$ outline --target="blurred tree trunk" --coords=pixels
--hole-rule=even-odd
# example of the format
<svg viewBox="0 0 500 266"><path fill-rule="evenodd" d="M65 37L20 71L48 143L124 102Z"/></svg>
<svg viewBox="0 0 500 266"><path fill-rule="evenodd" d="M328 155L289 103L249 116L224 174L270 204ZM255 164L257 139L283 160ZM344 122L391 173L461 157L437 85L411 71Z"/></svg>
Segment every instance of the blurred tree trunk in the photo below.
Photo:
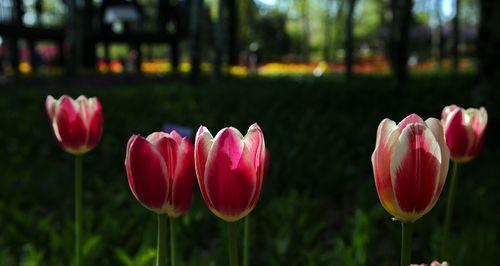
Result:
<svg viewBox="0 0 500 266"><path fill-rule="evenodd" d="M333 56L334 59L336 59L335 50L341 48L343 49L344 44L343 39L346 36L343 34L339 34L344 30L345 26L345 18L346 14L344 6L345 4L348 0L339 0L339 5L338 3L337 11L335 16L334 29L335 34L333 38L332 43L336 44L340 44L339 47L332 47L332 51L334 51Z"/></svg>
<svg viewBox="0 0 500 266"><path fill-rule="evenodd" d="M14 72L14 74L16 77L19 73L19 65L20 61L19 57L18 38L16 37L11 37L8 43L9 49L9 56L10 62ZM23 24L22 18L24 14L22 7L22 0L14 0L13 2L14 6L13 11L14 11L13 16L13 22L17 25L22 26Z"/></svg>
<svg viewBox="0 0 500 266"><path fill-rule="evenodd" d="M215 52L213 66L213 81L217 81L220 80L222 73L222 68L224 53L224 45L225 35L224 37L225 30L224 26L225 14L224 10L225 4L225 0L219 0L218 5L217 16L217 20L214 33L215 39L215 46L214 44Z"/></svg>
<svg viewBox="0 0 500 266"><path fill-rule="evenodd" d="M456 73L459 69L459 52L460 32L460 25L459 21L460 9L460 0L455 0L455 7L456 13L453 19L453 41L452 46L453 64L453 68Z"/></svg>
<svg viewBox="0 0 500 266"><path fill-rule="evenodd" d="M346 29L345 52L345 75L347 80L350 80L352 76L353 60L354 39L353 34L354 23L353 19L356 2L356 0L349 0L348 9L346 20Z"/></svg>
<svg viewBox="0 0 500 266"><path fill-rule="evenodd" d="M96 54L95 49L96 51L96 46L95 41L91 38L91 34L93 30L93 24L92 26L93 18L93 4L92 0L84 0L83 17L82 15L83 23L83 61L82 63L84 67L90 69L95 68L97 61Z"/></svg>
<svg viewBox="0 0 500 266"><path fill-rule="evenodd" d="M238 11L237 0L225 0L227 8L228 19L227 28L228 36L227 40L228 50L228 62L230 66L238 65L239 61L239 53L240 49L238 41L239 40L238 35L239 22L238 21Z"/></svg>
<svg viewBox="0 0 500 266"><path fill-rule="evenodd" d="M434 29L432 33L432 50L433 56L437 63L438 67L442 67L443 49L442 24L441 9L442 0L435 0L434 5L435 3L434 9L436 24Z"/></svg>
<svg viewBox="0 0 500 266"><path fill-rule="evenodd" d="M68 72L67 74L71 76L76 75L82 61L82 34L79 14L76 0L68 0L67 3L68 12L67 15L67 32L66 37L68 52L67 60L66 64Z"/></svg>
<svg viewBox="0 0 500 266"><path fill-rule="evenodd" d="M391 58L391 64L392 70L395 80L395 84L396 88L402 88L405 84L408 78L408 71L407 64L409 51L409 35L410 25L412 21L412 14L413 0L392 0L391 5L393 16L391 35L391 45L390 50L392 55Z"/></svg>
<svg viewBox="0 0 500 266"><path fill-rule="evenodd" d="M480 7L480 15L479 34L477 42L478 68L479 83L474 92L474 98L477 105L484 105L487 109L489 118L488 125L489 136L498 136L500 135L500 108L498 104L500 101L500 41L500 1L496 0L481 0ZM489 139L494 139L496 138L486 138ZM496 140L500 139L497 137Z"/></svg>
<svg viewBox="0 0 500 266"><path fill-rule="evenodd" d="M179 39L179 27L178 10L178 6L174 3L177 1L167 0L158 0L157 21L157 31L163 35L170 34L171 38L169 42L170 47L170 61L172 72L174 75L178 74L179 54L179 49L178 45ZM169 22L173 23L174 28L171 32L167 32L167 28L166 27Z"/></svg>
<svg viewBox="0 0 500 266"><path fill-rule="evenodd" d="M301 0L299 4L300 5L301 21L303 33L302 40L301 45L302 43L302 60L306 62L308 62L310 57L310 51L309 42L310 30L309 9L309 1L307 0Z"/></svg>
<svg viewBox="0 0 500 266"><path fill-rule="evenodd" d="M327 62L329 62L331 58L330 55L331 32L332 31L331 26L332 28L332 18L331 14L332 10L332 6L333 0L326 0L325 3L326 4L325 9L325 14L323 28L324 26L324 33L323 54L323 60Z"/></svg>
<svg viewBox="0 0 500 266"><path fill-rule="evenodd" d="M201 23L203 3L202 0L191 0L190 3L190 65L191 63L190 78L191 82L195 84L197 83L199 79L200 72L201 50Z"/></svg>

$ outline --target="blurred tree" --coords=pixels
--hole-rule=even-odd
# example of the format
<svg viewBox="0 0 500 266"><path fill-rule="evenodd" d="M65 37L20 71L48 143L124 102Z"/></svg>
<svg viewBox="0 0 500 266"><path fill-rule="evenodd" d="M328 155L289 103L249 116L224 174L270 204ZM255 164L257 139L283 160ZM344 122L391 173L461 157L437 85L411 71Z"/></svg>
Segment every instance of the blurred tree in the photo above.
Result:
<svg viewBox="0 0 500 266"><path fill-rule="evenodd" d="M255 40L259 47L260 55L261 56L260 60L279 60L284 55L290 51L291 43L291 37L287 34L286 25L287 18L285 14L274 10L266 15L261 17L257 20L255 29L260 29L255 32Z"/></svg>
<svg viewBox="0 0 500 266"><path fill-rule="evenodd" d="M477 104L484 104L488 110L489 120L488 125L491 136L498 136L500 131L500 109L498 104L500 101L500 52L499 48L500 40L500 1L496 0L481 0L480 9L480 17L479 34L477 42L478 64L478 74L480 82L475 91L475 96Z"/></svg>
<svg viewBox="0 0 500 266"><path fill-rule="evenodd" d="M324 19L323 28L324 32L323 49L323 60L327 62L329 62L331 57L330 55L330 51L331 35L333 20L332 12L334 0L325 0L325 6Z"/></svg>
<svg viewBox="0 0 500 266"><path fill-rule="evenodd" d="M224 54L225 32L224 22L225 20L225 0L218 0L217 10L216 25L214 34L215 40L214 49L215 49L213 65L213 80L217 82L220 78L222 73L222 67Z"/></svg>
<svg viewBox="0 0 500 266"><path fill-rule="evenodd" d="M18 38L14 37L13 37L8 41L9 51L9 56L11 65L14 71L14 73L17 77L19 70L19 57ZM20 0L14 0L13 3L14 7L13 10L12 19L14 23L20 26L24 25L23 24L22 18L24 14L22 7L22 1Z"/></svg>
<svg viewBox="0 0 500 266"><path fill-rule="evenodd" d="M238 25L237 32L239 33L235 36L237 37L236 43L241 46L241 49L247 49L251 42L255 41L257 37L256 32L258 31L257 26L258 13L258 9L254 1L239 1L237 5L236 4Z"/></svg>
<svg viewBox="0 0 500 266"><path fill-rule="evenodd" d="M203 0L190 0L189 6L190 10L190 31L189 29L190 35L189 39L190 47L190 65L191 63L190 78L191 82L196 84L198 81L200 73L201 51L201 42L202 38L201 33L201 27L203 10Z"/></svg>
<svg viewBox="0 0 500 266"><path fill-rule="evenodd" d="M239 1L235 0L225 0L227 8L227 37L228 59L228 64L232 66L238 65L238 60L240 48L238 41L238 29L240 26L238 22L238 9Z"/></svg>
<svg viewBox="0 0 500 266"><path fill-rule="evenodd" d="M442 22L441 7L442 1L440 0L434 0L434 5L433 9L434 13L434 19L435 23L432 34L432 52L433 56L437 62L438 67L442 66L443 50L443 38L442 34L443 30Z"/></svg>
<svg viewBox="0 0 500 266"><path fill-rule="evenodd" d="M346 20L346 26L345 33L346 31L345 52L345 73L346 79L350 79L352 75L354 41L353 34L354 20L353 22L354 13L356 2L356 0L349 0L348 3L348 8Z"/></svg>
<svg viewBox="0 0 500 266"><path fill-rule="evenodd" d="M83 51L83 56L82 61L83 59L82 65L87 68L95 68L97 63L96 52L96 46L95 41L90 38L90 36L93 30L93 4L92 0L84 0L83 4L84 4L82 17L83 21L82 26L83 34L82 38L83 44L82 43Z"/></svg>
<svg viewBox="0 0 500 266"><path fill-rule="evenodd" d="M458 71L459 69L459 57L460 31L460 20L459 22L461 8L460 7L460 0L455 0L455 15L453 19L453 40L452 47L453 63L453 67L454 71Z"/></svg>
<svg viewBox="0 0 500 266"><path fill-rule="evenodd" d="M294 2L300 14L300 18L302 30L301 53L302 61L308 62L310 58L310 26L309 5L309 1L307 0L295 0Z"/></svg>
<svg viewBox="0 0 500 266"><path fill-rule="evenodd" d="M393 16L391 34L391 43L390 47L391 55L391 64L392 70L395 80L395 85L398 89L404 86L407 80L408 72L407 68L409 39L409 31L412 20L412 16L413 0L391 0L391 8Z"/></svg>

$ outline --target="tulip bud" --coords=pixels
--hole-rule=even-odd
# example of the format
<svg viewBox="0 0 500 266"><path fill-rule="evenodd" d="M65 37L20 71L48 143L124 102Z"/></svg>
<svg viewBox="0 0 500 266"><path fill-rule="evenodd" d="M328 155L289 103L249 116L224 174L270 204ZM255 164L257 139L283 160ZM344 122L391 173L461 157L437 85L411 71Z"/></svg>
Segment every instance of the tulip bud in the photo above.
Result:
<svg viewBox="0 0 500 266"><path fill-rule="evenodd" d="M183 138L174 131L169 134L162 132L156 132L149 135L146 139L138 135L133 135L128 141L126 154L125 165L128 177L129 186L133 194L140 203L148 209L160 214L165 213L170 217L178 217L190 208L195 177L193 155L194 149L191 143L187 138Z"/></svg>
<svg viewBox="0 0 500 266"><path fill-rule="evenodd" d="M203 198L210 210L216 215L222 219L229 222L237 221L251 212L258 200L263 180L265 159L265 147L263 134L258 124L253 124L244 137L237 129L231 127L222 129L214 138L206 127L201 126L197 132L195 144L195 165L198 182Z"/></svg>
<svg viewBox="0 0 500 266"><path fill-rule="evenodd" d="M442 121L444 128L446 141L449 148L452 160L461 163L470 161L477 156L482 146L484 137L484 132L486 128L488 119L486 110L483 106L480 109L470 108L466 110L455 105L451 105L444 108L442 114Z"/></svg>
<svg viewBox="0 0 500 266"><path fill-rule="evenodd" d="M75 100L66 95L61 96L57 101L50 94L46 99L45 105L51 125L53 133L59 145L66 151L76 155L85 153L93 149L99 141L102 134L102 110L101 105L98 99L94 97L88 99L82 95Z"/></svg>
<svg viewBox="0 0 500 266"><path fill-rule="evenodd" d="M401 121L397 126L393 120L385 119L378 126L376 146L372 156L372 161L377 192L383 207L398 219L404 222L414 222L432 209L440 194L446 178L449 162L449 151L445 143L443 129L440 121L434 118L429 118L424 122L417 114L412 114Z"/></svg>

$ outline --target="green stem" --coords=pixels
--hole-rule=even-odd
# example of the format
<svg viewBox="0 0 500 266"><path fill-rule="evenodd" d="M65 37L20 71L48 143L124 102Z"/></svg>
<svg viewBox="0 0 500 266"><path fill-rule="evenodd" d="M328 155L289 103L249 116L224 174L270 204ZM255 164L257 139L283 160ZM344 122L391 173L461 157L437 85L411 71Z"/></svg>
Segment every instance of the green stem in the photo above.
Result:
<svg viewBox="0 0 500 266"><path fill-rule="evenodd" d="M167 216L164 214L158 214L158 226L157 247L157 261L156 265L159 266L165 266L166 264L166 252L167 230Z"/></svg>
<svg viewBox="0 0 500 266"><path fill-rule="evenodd" d="M82 168L83 160L83 155L76 155L75 158L75 265L78 266L82 265L81 261L82 259L82 178L83 166Z"/></svg>
<svg viewBox="0 0 500 266"><path fill-rule="evenodd" d="M237 241L237 232L238 234L237 222L227 222L228 243L228 247L229 257L230 266L238 266L238 262Z"/></svg>
<svg viewBox="0 0 500 266"><path fill-rule="evenodd" d="M170 218L170 250L171 266L175 266L175 248L176 250L175 243L175 227L174 229L175 218Z"/></svg>
<svg viewBox="0 0 500 266"><path fill-rule="evenodd" d="M451 179L451 183L449 187L446 210L443 228L443 236L441 244L441 255L442 259L445 259L447 255L447 250L448 236L451 224L451 220L453 213L454 196L454 192L456 184L456 181L459 169L459 163L453 161L453 167Z"/></svg>
<svg viewBox="0 0 500 266"><path fill-rule="evenodd" d="M250 215L248 215L245 217L244 224L244 232L243 251L243 266L248 266L249 264L249 231Z"/></svg>
<svg viewBox="0 0 500 266"><path fill-rule="evenodd" d="M411 259L412 234L414 225L413 222L402 222L402 235L401 256L401 266L406 266L410 265Z"/></svg>

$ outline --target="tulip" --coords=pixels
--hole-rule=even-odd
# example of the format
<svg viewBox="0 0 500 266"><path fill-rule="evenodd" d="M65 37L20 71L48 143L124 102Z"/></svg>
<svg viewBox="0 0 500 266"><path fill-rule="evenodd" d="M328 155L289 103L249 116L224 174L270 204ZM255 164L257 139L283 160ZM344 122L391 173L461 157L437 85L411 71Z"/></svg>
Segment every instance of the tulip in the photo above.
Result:
<svg viewBox="0 0 500 266"><path fill-rule="evenodd" d="M372 156L372 161L377 192L383 207L398 220L402 222L403 233L401 265L410 265L411 235L414 222L430 211L435 204L440 194L445 181L449 162L449 151L446 145L442 126L439 120L431 117L425 121L416 114L408 116L398 124L391 120L385 119L380 123L377 133L376 146Z"/></svg>
<svg viewBox="0 0 500 266"><path fill-rule="evenodd" d="M455 105L451 105L444 108L442 112L442 123L444 128L446 141L451 153L451 158L453 162L453 168L449 190L448 194L446 211L443 228L443 237L441 245L441 253L442 257L446 257L446 246L453 210L454 192L459 169L459 164L468 162L475 158L479 153L483 144L484 138L484 134L487 124L488 117L485 108L481 107L480 109L470 108L466 110L461 107Z"/></svg>
<svg viewBox="0 0 500 266"><path fill-rule="evenodd" d="M227 222L230 259L230 265L237 265L237 255L235 235L237 230L235 222L249 214L257 203L262 185L265 165L265 146L263 133L257 124L252 124L244 137L238 130L232 127L222 129L214 138L206 127L201 126L196 134L195 149L195 167L199 186L204 200L210 210L217 216Z"/></svg>
<svg viewBox="0 0 500 266"><path fill-rule="evenodd" d="M487 124L488 117L485 108L481 107L480 109L470 108L466 110L455 105L451 105L444 108L442 112L442 122L444 127L447 145L449 147L452 160L461 163L468 162L477 156L482 146L484 138L484 134Z"/></svg>
<svg viewBox="0 0 500 266"><path fill-rule="evenodd" d="M146 139L138 135L134 135L128 140L125 164L130 189L137 200L146 208L157 213L159 225L158 235L157 264L163 266L165 256L164 249L166 220L164 213L170 218L171 256L172 264L175 264L174 218L178 217L189 209L191 203L195 172L193 159L194 149L192 144L186 137L182 137L173 130L170 134L159 132L151 133Z"/></svg>
<svg viewBox="0 0 500 266"><path fill-rule="evenodd" d="M75 100L66 95L61 96L57 101L50 95L46 98L45 105L52 128L53 133L59 145L66 151L72 154L77 155L86 153L94 148L99 141L102 134L102 110L101 105L98 99L94 97L88 99L82 95Z"/></svg>
<svg viewBox="0 0 500 266"><path fill-rule="evenodd" d="M75 100L66 95L61 96L57 101L50 95L46 97L45 106L51 124L52 132L60 146L68 153L75 155L75 266L81 265L82 249L82 189L83 155L93 149L99 141L102 134L102 110L101 105L98 99L94 97L89 99L82 95Z"/></svg>

